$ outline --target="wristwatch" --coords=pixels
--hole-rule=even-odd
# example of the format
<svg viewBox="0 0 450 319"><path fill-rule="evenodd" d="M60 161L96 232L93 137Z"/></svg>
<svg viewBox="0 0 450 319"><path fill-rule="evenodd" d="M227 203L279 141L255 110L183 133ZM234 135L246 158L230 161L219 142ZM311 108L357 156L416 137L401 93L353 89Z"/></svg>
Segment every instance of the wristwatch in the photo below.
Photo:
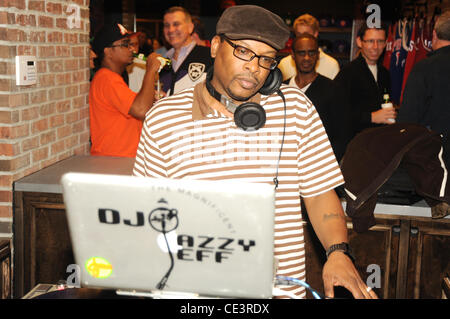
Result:
<svg viewBox="0 0 450 319"><path fill-rule="evenodd" d="M354 264L355 260L351 248L349 244L345 242L342 242L342 243L331 245L326 252L327 259L331 253L335 251L341 251L351 259Z"/></svg>

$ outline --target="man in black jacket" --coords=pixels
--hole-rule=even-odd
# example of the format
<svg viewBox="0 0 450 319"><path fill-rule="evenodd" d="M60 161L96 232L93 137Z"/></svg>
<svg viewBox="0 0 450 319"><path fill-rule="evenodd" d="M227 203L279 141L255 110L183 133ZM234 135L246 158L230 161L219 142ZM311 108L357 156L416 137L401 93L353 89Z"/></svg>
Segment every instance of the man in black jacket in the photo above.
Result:
<svg viewBox="0 0 450 319"><path fill-rule="evenodd" d="M165 38L172 47L167 53L166 57L172 60L172 67L169 69L163 69L160 73L160 80L163 86L162 90L168 95L171 95L185 89L193 86L205 79L207 71L212 64L212 59L210 55L210 48L203 46L196 45L196 43L192 37L194 26L190 13L183 7L170 7L164 15L163 28Z"/></svg>
<svg viewBox="0 0 450 319"><path fill-rule="evenodd" d="M292 47L292 56L296 66L297 74L284 82L290 86L299 88L311 101L314 105L323 123L337 160L340 161L345 151L348 136L343 135L342 124L346 119L341 117L344 113L340 112L339 108L342 102L342 92L336 89L335 83L330 79L316 72L316 65L320 57L320 52L317 38L307 32L299 35L294 39Z"/></svg>
<svg viewBox="0 0 450 319"><path fill-rule="evenodd" d="M399 122L419 123L443 135L444 152L443 157L445 160L447 168L450 167L450 141L449 137L450 123L450 14L450 10L446 10L438 19L433 30L432 44L433 50L426 59L422 60L415 65L410 74L407 80L403 97L403 101L398 118Z"/></svg>
<svg viewBox="0 0 450 319"><path fill-rule="evenodd" d="M381 108L384 94L389 94L391 89L389 72L383 67L379 58L383 52L386 45L386 30L382 28L368 28L365 23L358 33L356 42L360 50L360 55L354 60L344 66L334 80L338 86L344 93L348 100L346 103L344 100L341 106L341 111L345 113L346 121L345 126L351 138L361 131L366 128L379 126L383 124L391 124L396 115L395 109L391 108L385 109Z"/></svg>

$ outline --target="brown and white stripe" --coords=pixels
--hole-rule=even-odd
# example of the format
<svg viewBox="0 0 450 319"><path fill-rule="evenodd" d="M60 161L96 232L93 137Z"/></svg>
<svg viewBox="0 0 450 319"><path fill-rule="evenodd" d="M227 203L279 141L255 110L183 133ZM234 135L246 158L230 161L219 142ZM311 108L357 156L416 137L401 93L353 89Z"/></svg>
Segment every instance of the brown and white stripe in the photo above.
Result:
<svg viewBox="0 0 450 319"><path fill-rule="evenodd" d="M266 123L264 127L254 132L246 132L236 127L233 120L214 111L199 120L192 120L192 114L194 87L163 99L148 112L142 132L133 173L139 176L217 180L237 180L245 182L264 183L272 184L275 177L282 138L285 113L283 101L277 94L261 97L261 104L266 112ZM279 167L279 185L276 191L275 234L274 252L278 262L277 274L305 280L305 255L300 196L308 197L317 195L343 184L343 178L324 129L315 108L300 90L283 85L281 89L287 101L285 139ZM305 298L305 288L296 286L286 287L280 288Z"/></svg>

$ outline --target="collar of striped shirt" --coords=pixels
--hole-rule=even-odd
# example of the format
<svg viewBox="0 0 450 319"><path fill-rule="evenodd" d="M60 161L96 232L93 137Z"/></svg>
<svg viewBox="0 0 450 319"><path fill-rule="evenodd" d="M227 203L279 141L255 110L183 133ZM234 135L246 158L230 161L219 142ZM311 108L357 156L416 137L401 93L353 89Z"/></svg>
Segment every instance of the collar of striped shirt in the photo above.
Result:
<svg viewBox="0 0 450 319"><path fill-rule="evenodd" d="M197 84L194 88L193 98L192 113L192 120L201 120L207 118L217 118L224 117L226 116L210 107L206 102L203 95L205 91L207 93L205 81ZM261 95L262 94L258 93L253 96L246 102L252 102L260 104L261 99Z"/></svg>

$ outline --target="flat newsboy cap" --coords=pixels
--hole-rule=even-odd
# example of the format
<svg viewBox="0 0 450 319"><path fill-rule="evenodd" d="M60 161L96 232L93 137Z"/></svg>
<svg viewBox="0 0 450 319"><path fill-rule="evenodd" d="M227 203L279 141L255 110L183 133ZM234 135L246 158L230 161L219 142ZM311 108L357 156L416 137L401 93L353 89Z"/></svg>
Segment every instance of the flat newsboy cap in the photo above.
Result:
<svg viewBox="0 0 450 319"><path fill-rule="evenodd" d="M113 23L111 24L107 24L102 27L95 36L92 45L93 50L96 54L100 54L106 47L111 46L113 42L129 36L129 32L121 24L117 23Z"/></svg>
<svg viewBox="0 0 450 319"><path fill-rule="evenodd" d="M263 42L278 50L284 48L290 34L290 31L282 19L277 15L261 7L254 5L240 5L230 7L225 10L219 20L216 26L216 34L225 36L233 40L249 39Z"/></svg>

